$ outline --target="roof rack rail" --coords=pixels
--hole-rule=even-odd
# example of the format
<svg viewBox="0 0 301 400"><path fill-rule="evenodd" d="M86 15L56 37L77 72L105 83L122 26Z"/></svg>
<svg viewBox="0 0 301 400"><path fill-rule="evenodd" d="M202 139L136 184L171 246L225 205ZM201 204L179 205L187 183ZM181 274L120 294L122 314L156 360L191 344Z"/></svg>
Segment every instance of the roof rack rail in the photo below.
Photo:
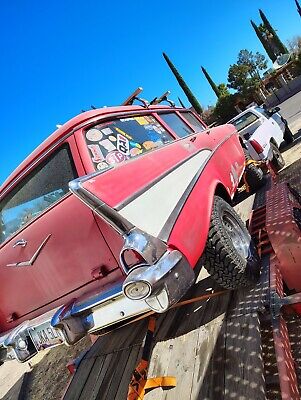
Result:
<svg viewBox="0 0 301 400"><path fill-rule="evenodd" d="M138 87L121 105L123 106L132 105L135 100L140 101L144 107L148 108L149 104L149 103L147 100L137 97L143 90L143 88L142 87Z"/></svg>
<svg viewBox="0 0 301 400"><path fill-rule="evenodd" d="M175 103L172 100L168 99L168 95L169 96L171 92L170 91L166 91L159 97L155 97L150 103L150 105L155 105L159 104L164 101L168 102L172 107L175 107Z"/></svg>

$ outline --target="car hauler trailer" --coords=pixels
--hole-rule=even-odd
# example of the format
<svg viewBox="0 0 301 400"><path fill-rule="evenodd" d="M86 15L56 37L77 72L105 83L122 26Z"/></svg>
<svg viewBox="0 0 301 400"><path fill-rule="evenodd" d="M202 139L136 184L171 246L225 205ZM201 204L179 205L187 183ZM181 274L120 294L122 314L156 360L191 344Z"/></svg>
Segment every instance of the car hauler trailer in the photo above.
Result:
<svg viewBox="0 0 301 400"><path fill-rule="evenodd" d="M152 353L147 376L152 377L169 375L176 378L176 385L168 390L158 388L144 395L146 400L178 399L219 400L223 399L258 400L301 400L301 364L301 305L301 249L301 159L282 172L270 186L270 190L257 193L249 223L249 230L257 240L262 266L260 282L254 287L233 291L222 291L209 276L197 282L185 298L190 300L158 317L152 341ZM64 395L64 400L115 399L127 399L130 380L133 384L133 372L141 357L148 325L146 317L109 333L103 332L81 361ZM137 393L136 399L144 398Z"/></svg>

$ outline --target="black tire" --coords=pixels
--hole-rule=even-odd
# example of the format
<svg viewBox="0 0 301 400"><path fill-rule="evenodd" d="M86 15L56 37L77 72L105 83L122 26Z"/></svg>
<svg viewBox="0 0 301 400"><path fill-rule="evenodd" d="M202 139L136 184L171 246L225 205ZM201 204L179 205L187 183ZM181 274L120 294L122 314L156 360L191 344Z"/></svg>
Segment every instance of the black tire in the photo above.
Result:
<svg viewBox="0 0 301 400"><path fill-rule="evenodd" d="M271 163L276 171L278 171L282 169L285 165L285 161L280 151L277 146L273 143L270 143L272 149L273 155L273 159L272 157Z"/></svg>
<svg viewBox="0 0 301 400"><path fill-rule="evenodd" d="M290 144L293 143L294 139L293 133L292 132L288 126L286 122L286 125L284 135L284 142L285 140L286 144Z"/></svg>
<svg viewBox="0 0 301 400"><path fill-rule="evenodd" d="M245 172L245 180L251 191L256 191L261 188L264 184L265 182L264 178L264 174L261 168L252 163L251 162L250 164L246 165ZM251 159L250 155L248 154L246 150L244 150L245 157L246 161L247 161Z"/></svg>
<svg viewBox="0 0 301 400"><path fill-rule="evenodd" d="M204 266L213 279L221 286L228 289L234 289L242 286L246 286L257 281L260 273L260 260L255 246L246 227L238 215L234 210L226 201L215 195L211 218L210 227L204 255Z"/></svg>

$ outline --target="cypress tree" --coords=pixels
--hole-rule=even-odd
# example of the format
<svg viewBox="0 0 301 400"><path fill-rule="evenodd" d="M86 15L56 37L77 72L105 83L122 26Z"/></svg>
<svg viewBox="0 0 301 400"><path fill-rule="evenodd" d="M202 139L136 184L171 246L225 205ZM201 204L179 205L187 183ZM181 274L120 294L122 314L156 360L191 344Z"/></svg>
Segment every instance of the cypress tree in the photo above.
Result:
<svg viewBox="0 0 301 400"><path fill-rule="evenodd" d="M288 49L286 47L281 41L280 39L271 25L263 12L259 8L259 13L265 26L269 32L273 35L273 39L274 43L278 49L281 54L283 54L288 53Z"/></svg>
<svg viewBox="0 0 301 400"><path fill-rule="evenodd" d="M201 68L201 69L205 76L208 82L218 98L220 97L220 93L218 88L217 86L212 79L206 70L202 65Z"/></svg>
<svg viewBox="0 0 301 400"><path fill-rule="evenodd" d="M268 56L271 60L273 62L275 62L276 58L277 58L269 44L267 40L265 39L255 23L251 20L251 24L256 34L263 46Z"/></svg>
<svg viewBox="0 0 301 400"><path fill-rule="evenodd" d="M297 10L300 16L301 16L301 7L298 1L299 0L295 0L296 6L297 6Z"/></svg>
<svg viewBox="0 0 301 400"><path fill-rule="evenodd" d="M179 84L186 95L188 100L197 113L200 115L202 114L202 108L200 104L188 86L171 61L167 55L163 52L163 56L165 59L169 67L173 73Z"/></svg>

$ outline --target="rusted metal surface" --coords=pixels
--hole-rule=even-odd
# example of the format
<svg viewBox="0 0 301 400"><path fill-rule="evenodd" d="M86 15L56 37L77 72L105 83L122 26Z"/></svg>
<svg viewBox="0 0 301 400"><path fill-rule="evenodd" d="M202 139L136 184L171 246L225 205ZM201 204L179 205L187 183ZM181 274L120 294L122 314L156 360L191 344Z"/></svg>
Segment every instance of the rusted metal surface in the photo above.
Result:
<svg viewBox="0 0 301 400"><path fill-rule="evenodd" d="M301 276L300 272L301 254L301 237L300 230L295 218L296 209L301 209L300 205L285 183L274 185L271 190L267 192L266 215L266 227L268 235L274 251L279 261L279 266L283 278L288 287L297 291L301 291Z"/></svg>

